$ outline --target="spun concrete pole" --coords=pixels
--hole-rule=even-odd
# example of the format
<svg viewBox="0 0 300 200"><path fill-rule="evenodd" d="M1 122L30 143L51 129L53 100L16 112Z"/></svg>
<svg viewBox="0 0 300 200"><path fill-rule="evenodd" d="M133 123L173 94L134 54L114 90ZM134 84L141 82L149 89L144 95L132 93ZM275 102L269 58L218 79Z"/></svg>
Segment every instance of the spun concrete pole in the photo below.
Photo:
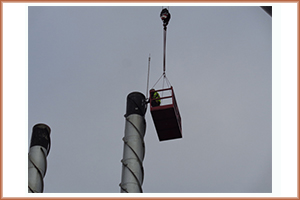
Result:
<svg viewBox="0 0 300 200"><path fill-rule="evenodd" d="M51 144L50 141L50 134L51 130L50 127L45 124L37 124L33 127L30 146L28 157L28 193L42 193L44 188L44 184L43 179L46 173L47 167L47 159L46 159L49 153Z"/></svg>
<svg viewBox="0 0 300 200"><path fill-rule="evenodd" d="M144 157L145 153L145 148L144 139L146 127L146 122L144 117L146 112L147 106L146 100L145 96L141 93L137 92L131 92L127 97L127 105L125 117L125 135L123 138L124 144L122 164L122 174L120 186L121 190L120 193L143 193L142 187L144 175L143 162Z"/></svg>

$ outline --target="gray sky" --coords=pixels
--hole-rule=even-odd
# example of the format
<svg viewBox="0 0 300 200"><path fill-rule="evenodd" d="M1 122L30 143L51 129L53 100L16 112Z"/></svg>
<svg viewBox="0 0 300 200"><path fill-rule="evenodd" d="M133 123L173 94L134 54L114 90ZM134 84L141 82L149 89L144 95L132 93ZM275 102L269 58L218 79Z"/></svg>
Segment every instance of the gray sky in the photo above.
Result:
<svg viewBox="0 0 300 200"><path fill-rule="evenodd" d="M167 39L167 77L174 88L182 120L183 139L159 142L149 110L146 115L147 128L145 138L146 151L143 165L145 172L143 187L144 193L265 193L272 192L272 18L259 7L239 6L205 7L170 6L171 19L168 26ZM28 145L30 141L32 127L37 123L42 122L50 125L52 142L48 162L44 192L118 193L121 177L124 129L125 125L126 97L132 91L146 92L148 56L151 53L150 88L156 82L162 73L162 23L159 17L161 6L151 7L98 7L29 7L28 12L28 122ZM155 86L161 88L162 84Z"/></svg>

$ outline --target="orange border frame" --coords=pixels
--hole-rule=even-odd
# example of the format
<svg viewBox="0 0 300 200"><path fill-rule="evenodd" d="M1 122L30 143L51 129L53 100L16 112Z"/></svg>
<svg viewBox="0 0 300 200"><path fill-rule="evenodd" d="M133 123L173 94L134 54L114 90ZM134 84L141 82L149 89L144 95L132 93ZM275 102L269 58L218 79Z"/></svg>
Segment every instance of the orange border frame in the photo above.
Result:
<svg viewBox="0 0 300 200"><path fill-rule="evenodd" d="M0 22L0 35L1 39L0 60L1 60L0 67L0 139L1 143L0 152L0 171L1 175L0 177L1 181L0 190L0 199L7 199L11 200L16 199L44 199L49 200L56 199L70 199L79 200L92 199L90 200L99 199L118 200L122 199L131 200L141 199L148 200L169 200L173 199L178 200L187 199L191 200L202 199L216 200L214 199L254 199L258 200L273 199L279 200L284 199L299 199L299 133L299 127L297 123L297 130L298 135L297 142L297 153L298 151L297 160L297 197L33 197L15 198L7 197L3 197L3 156L3 3L160 3L163 1L157 0L147 0L143 1L137 0L111 0L113 1L105 0L62 0L64 1L54 0L47 1L39 0L10 0L0 0L1 21ZM221 0L216 1L214 0L211 1L207 0L188 0L184 1L176 0L165 0L162 2L171 3L236 3L257 3L261 2L274 3L297 3L297 20L298 18L297 27L297 33L298 37L297 46L297 52L299 52L299 10L300 6L299 1L295 0L286 0L288 1L280 0L269 0L259 1L261 0L244 1L238 0L240 1L229 0L231 1ZM297 122L299 118L299 89L297 86ZM297 73L297 85L298 87L300 82L299 79L300 72L299 71L299 59L297 59L298 72Z"/></svg>

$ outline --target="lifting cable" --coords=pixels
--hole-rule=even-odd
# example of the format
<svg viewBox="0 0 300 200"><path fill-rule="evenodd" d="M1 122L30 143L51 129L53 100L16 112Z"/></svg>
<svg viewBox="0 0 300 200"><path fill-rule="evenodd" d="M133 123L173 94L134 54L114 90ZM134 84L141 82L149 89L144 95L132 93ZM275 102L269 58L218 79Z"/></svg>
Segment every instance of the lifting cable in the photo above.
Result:
<svg viewBox="0 0 300 200"><path fill-rule="evenodd" d="M167 26L171 17L171 16L167 8L166 8L162 9L162 10L160 14L161 19L163 22L163 28L164 26L163 31L164 29L163 34L163 74L165 78L166 74L165 76L166 66L166 38Z"/></svg>
<svg viewBox="0 0 300 200"><path fill-rule="evenodd" d="M164 78L166 75L165 76L166 67L166 34L167 28L165 24L164 28L164 32L163 43L163 72Z"/></svg>
<svg viewBox="0 0 300 200"><path fill-rule="evenodd" d="M164 82L166 82L166 85L169 87L171 87L171 83L170 82L166 76L166 40L167 26L171 17L170 13L169 12L167 8L163 8L162 6L162 12L161 10L160 16L163 22L163 73L153 86L153 89L163 76L163 87L161 88L164 88ZM149 80L150 66L150 53L149 55L148 64L148 68L147 85L147 95L146 99L148 99Z"/></svg>
<svg viewBox="0 0 300 200"><path fill-rule="evenodd" d="M171 85L169 81L166 76L166 40L167 26L171 17L171 16L167 8L162 9L160 16L163 22L163 73L156 83L154 85L152 88L156 87L155 86L163 76L163 89L164 87L164 81L166 81L166 85L167 84Z"/></svg>
<svg viewBox="0 0 300 200"><path fill-rule="evenodd" d="M157 83L159 82L162 77L163 77L164 80L163 81L163 85L164 83L165 78L166 79L170 85L171 85L169 81L166 76L166 29L167 29L166 25L164 25L163 46L163 73L158 80L154 85L152 88L154 88ZM148 65L148 76L149 74L149 64ZM150 64L150 56L149 58L149 62Z"/></svg>

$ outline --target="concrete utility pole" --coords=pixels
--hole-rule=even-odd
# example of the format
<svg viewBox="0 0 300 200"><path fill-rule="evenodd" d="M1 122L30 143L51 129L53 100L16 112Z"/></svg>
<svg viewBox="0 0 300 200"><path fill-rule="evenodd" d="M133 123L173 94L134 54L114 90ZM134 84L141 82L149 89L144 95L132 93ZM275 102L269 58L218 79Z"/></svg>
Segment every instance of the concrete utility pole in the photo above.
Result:
<svg viewBox="0 0 300 200"><path fill-rule="evenodd" d="M143 165L142 163L144 158L145 150L144 139L146 127L146 122L144 117L146 112L147 106L146 100L145 96L141 93L137 92L131 92L127 97L127 105L125 117L126 118L125 125L125 135L123 139L124 143L123 159L121 160L122 164L122 180L120 184L121 193L142 193L142 186L144 175Z"/></svg>
<svg viewBox="0 0 300 200"><path fill-rule="evenodd" d="M45 124L36 124L33 128L32 132L30 148L28 156L28 193L42 193L44 188L43 179L46 173L47 166L47 162L46 157L48 156L50 149L50 134L51 130L50 127Z"/></svg>

